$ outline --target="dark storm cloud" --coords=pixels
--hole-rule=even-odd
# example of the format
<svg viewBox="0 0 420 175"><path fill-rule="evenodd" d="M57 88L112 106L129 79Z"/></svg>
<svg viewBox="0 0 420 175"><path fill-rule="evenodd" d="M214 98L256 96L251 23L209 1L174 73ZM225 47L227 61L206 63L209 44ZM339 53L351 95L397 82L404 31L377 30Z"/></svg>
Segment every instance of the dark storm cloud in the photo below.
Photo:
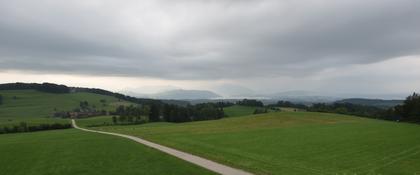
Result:
<svg viewBox="0 0 420 175"><path fill-rule="evenodd" d="M0 70L24 70L38 72L53 72L71 74L110 75L172 79L208 79L274 76L303 76L321 71L327 68L351 64L366 64L404 56L420 54L420 21L420 2L415 0L335 1L322 0L312 1L180 1L21 1L8 1L0 0Z"/></svg>

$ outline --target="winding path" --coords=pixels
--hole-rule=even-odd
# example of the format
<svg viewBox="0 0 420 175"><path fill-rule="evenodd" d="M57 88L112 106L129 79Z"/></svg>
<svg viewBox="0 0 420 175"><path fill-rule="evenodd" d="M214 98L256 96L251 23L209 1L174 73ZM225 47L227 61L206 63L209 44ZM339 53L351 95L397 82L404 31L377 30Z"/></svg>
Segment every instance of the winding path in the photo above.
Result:
<svg viewBox="0 0 420 175"><path fill-rule="evenodd" d="M78 127L74 119L72 119L72 124L74 128L85 131L104 134L117 136L127 138L150 147L166 153L176 157L194 164L212 171L220 174L227 175L252 175L251 173L243 171L244 170L237 169L224 165L215 162L204 158L200 157L184 152L171 148L151 142L140 138L123 134L108 132L92 130L87 129Z"/></svg>

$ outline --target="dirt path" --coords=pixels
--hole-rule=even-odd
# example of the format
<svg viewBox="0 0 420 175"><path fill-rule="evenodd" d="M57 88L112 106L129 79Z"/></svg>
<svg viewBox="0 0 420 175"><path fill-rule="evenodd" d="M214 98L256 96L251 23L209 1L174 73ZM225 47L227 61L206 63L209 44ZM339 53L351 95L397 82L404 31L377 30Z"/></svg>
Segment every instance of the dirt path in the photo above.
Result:
<svg viewBox="0 0 420 175"><path fill-rule="evenodd" d="M72 124L74 128L85 131L104 134L117 136L127 138L137 142L153 148L171 155L189 162L217 173L227 175L252 175L252 174L239 169L237 169L224 165L215 162L207 159L203 158L184 152L171 148L151 142L137 137L121 134L109 132L100 131L92 130L87 129L78 127L75 121L76 120L72 120Z"/></svg>

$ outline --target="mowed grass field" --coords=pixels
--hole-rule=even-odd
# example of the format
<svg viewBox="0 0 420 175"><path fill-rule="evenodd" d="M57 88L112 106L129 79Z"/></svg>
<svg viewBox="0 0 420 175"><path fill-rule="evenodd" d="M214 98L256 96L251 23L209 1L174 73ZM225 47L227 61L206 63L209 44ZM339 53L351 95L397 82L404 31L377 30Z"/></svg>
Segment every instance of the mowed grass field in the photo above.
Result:
<svg viewBox="0 0 420 175"><path fill-rule="evenodd" d="M175 175L198 174L213 174L213 173L196 166L142 145L126 139L113 136L85 132L74 129L63 130L47 131L29 133L7 134L0 135L0 174L9 175L96 175L114 175L118 174L131 175L159 175L164 174Z"/></svg>
<svg viewBox="0 0 420 175"><path fill-rule="evenodd" d="M226 164L260 174L332 174L336 175L361 174L405 174L409 175L420 174L420 125L391 122L334 114L306 112L273 112L265 114L228 118L212 121L207 121L175 124L171 123L154 123L130 126L117 126L99 127L95 129L127 134L137 136L165 145L201 156Z"/></svg>

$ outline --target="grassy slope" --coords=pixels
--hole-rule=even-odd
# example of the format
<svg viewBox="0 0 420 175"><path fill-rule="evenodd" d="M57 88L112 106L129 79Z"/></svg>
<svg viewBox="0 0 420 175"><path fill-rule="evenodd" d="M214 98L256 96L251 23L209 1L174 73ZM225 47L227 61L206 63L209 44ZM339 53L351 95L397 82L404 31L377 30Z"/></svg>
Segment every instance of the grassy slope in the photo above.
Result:
<svg viewBox="0 0 420 175"><path fill-rule="evenodd" d="M253 114L255 110L257 107L242 106L238 105L233 105L235 106L232 106L224 108L224 110L225 114L229 117L235 117L249 115Z"/></svg>
<svg viewBox="0 0 420 175"><path fill-rule="evenodd" d="M182 175L187 174L212 174L212 173L173 157L128 140L111 136L104 135L79 131L74 129L68 130L50 131L30 133L10 134L0 135L0 174L15 175L47 175L51 174L70 175L78 174L101 175L109 175L122 174L126 175L135 174L178 174Z"/></svg>
<svg viewBox="0 0 420 175"><path fill-rule="evenodd" d="M0 125L6 125L18 123L21 121L25 121L31 123L60 122L68 122L68 120L64 120L48 118L54 113L54 108L58 111L68 111L73 109L79 107L80 101L88 101L89 105L91 106L95 105L98 110L114 110L118 105L125 104L129 104L128 102L120 101L116 98L112 97L90 93L80 93L58 94L41 92L33 90L9 90L7 91L0 91L3 97L3 103L0 107ZM102 99L106 100L105 106L99 101ZM15 99L12 97L18 97Z"/></svg>
<svg viewBox="0 0 420 175"><path fill-rule="evenodd" d="M388 122L334 114L303 112L280 112L259 115L230 118L218 120L177 124L163 123L156 123L134 126L119 126L96 128L98 129L128 134L142 137L165 145L183 150L260 174L354 174L411 174L420 172L420 133L420 126L411 124Z"/></svg>

